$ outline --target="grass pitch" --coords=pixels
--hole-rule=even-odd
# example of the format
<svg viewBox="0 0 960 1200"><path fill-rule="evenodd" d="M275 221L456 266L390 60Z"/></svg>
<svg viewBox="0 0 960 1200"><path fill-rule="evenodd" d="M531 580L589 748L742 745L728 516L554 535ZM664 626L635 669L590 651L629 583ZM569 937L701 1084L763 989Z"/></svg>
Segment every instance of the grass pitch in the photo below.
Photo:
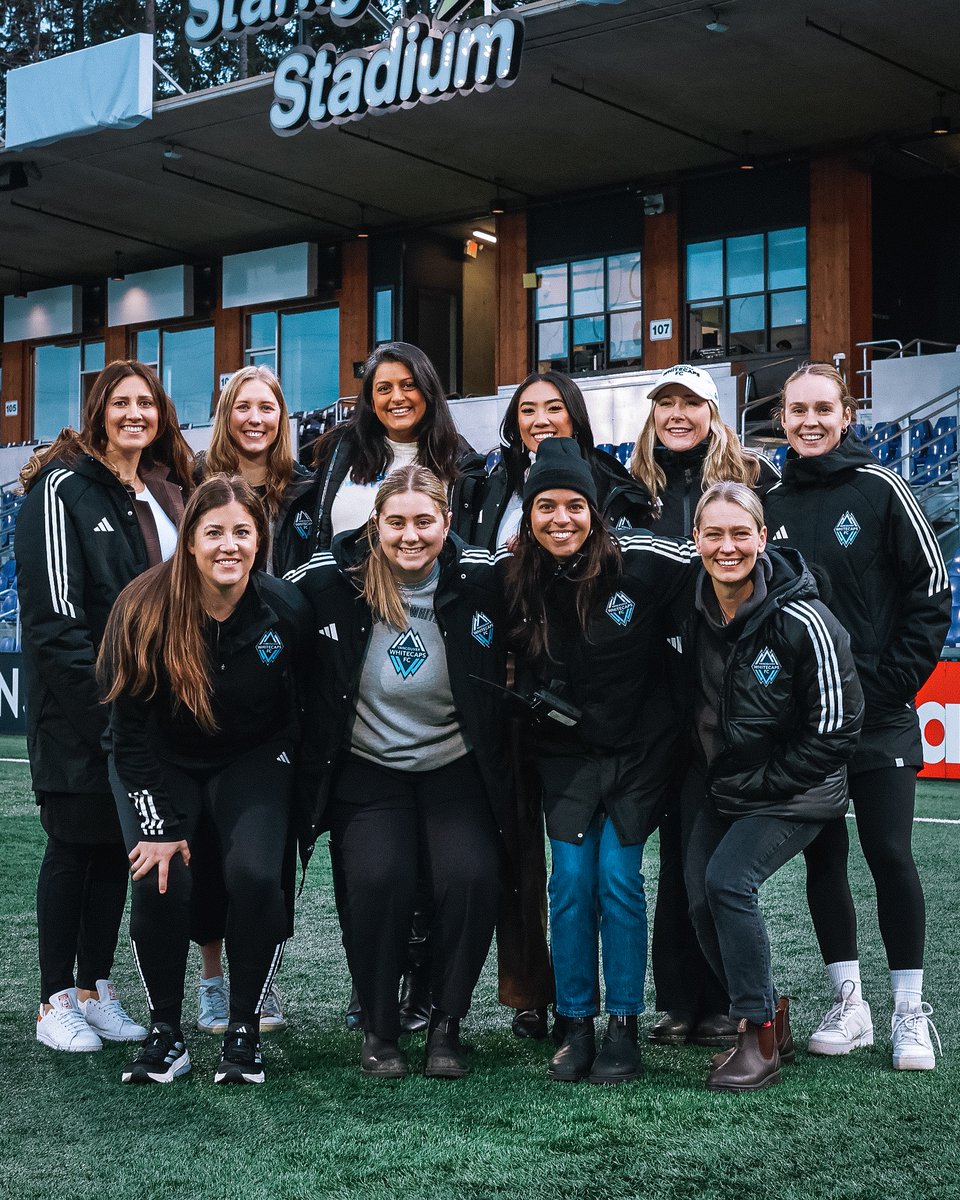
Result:
<svg viewBox="0 0 960 1200"><path fill-rule="evenodd" d="M648 1048L643 1080L613 1088L551 1084L545 1076L550 1046L516 1041L509 1032L509 1013L498 1007L492 959L481 981L465 1034L473 1049L473 1074L464 1081L369 1081L358 1074L359 1035L344 1032L341 1017L348 990L324 847L315 855L281 978L291 1030L265 1039L266 1086L218 1089L211 1081L220 1041L194 1033L195 993L189 993L184 1021L195 1069L184 1081L166 1087L124 1088L118 1078L131 1049L110 1045L98 1054L62 1054L36 1043L32 1027L36 1010L35 879L43 842L25 765L0 762L2 1028L0 1166L7 1193L18 1200L75 1196L281 1200L444 1200L507 1197L523 1200L689 1200L808 1200L946 1200L960 1196L960 1077L957 963L960 952L960 824L917 823L914 841L928 900L927 992L946 1051L934 1073L895 1073L890 1069L888 979L876 925L871 882L858 850L850 862L860 915L864 987L874 1011L877 1045L842 1059L816 1059L801 1052L780 1086L752 1096L713 1095L703 1088L709 1050ZM827 986L804 900L802 867L793 861L764 890L779 986L794 996L794 1028L801 1044L828 1002ZM921 783L917 815L960 822L960 786ZM132 1013L144 1015L142 993L123 941L113 974ZM653 838L645 863L650 895L656 895L657 847ZM23 740L0 738L0 757L23 757ZM422 1063L422 1038L414 1038L410 1059Z"/></svg>

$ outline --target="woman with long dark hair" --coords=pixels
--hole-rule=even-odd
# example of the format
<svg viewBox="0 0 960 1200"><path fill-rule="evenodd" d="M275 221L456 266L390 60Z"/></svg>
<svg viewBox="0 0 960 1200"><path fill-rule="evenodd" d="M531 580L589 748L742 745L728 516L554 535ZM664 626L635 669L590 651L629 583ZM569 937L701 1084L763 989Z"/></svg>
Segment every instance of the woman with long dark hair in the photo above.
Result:
<svg viewBox="0 0 960 1200"><path fill-rule="evenodd" d="M120 591L143 570L172 555L183 508L182 490L189 489L192 454L181 435L174 407L152 369L134 360L110 363L97 377L84 404L80 430L64 429L52 445L33 454L20 475L27 496L18 517L15 542L22 621L28 740L32 779L47 842L38 882L37 909L42 1001L37 1022L37 1039L53 1048L72 1051L97 1051L105 1040L137 1040L146 1032L122 1009L110 979L127 886L127 865L107 777L106 755L100 744L107 722L96 687L95 661L110 609Z"/></svg>
<svg viewBox="0 0 960 1200"><path fill-rule="evenodd" d="M505 755L502 691L505 680L505 633L492 557L451 535L446 484L425 467L410 465L393 471L379 487L366 529L335 538L331 553L319 553L292 576L310 601L318 634L310 683L319 696L320 714L315 727L326 768L321 798L321 827L329 828L336 895L347 959L362 1009L365 1034L360 1060L363 1074L387 1079L407 1075L409 1066L397 1042L403 1030L397 1000L419 879L424 879L433 911L429 986L432 997L425 1075L458 1079L470 1069L458 1035L492 939L500 889L500 870L513 804Z"/></svg>
<svg viewBox="0 0 960 1200"><path fill-rule="evenodd" d="M505 583L511 606L511 634L518 652L517 691L535 706L538 720L524 739L540 778L553 863L549 886L551 944L556 990L556 1008L565 1036L548 1069L553 1081L616 1083L636 1078L641 1069L636 1017L642 1012L646 956L646 905L641 867L644 842L660 817L674 762L677 722L664 679L669 635L692 585L693 544L654 536L640 529L617 535L605 528L592 472L574 440L556 436L542 443L524 485L522 517ZM594 1027L599 995L598 950L601 946L609 1023L597 1054Z"/></svg>
<svg viewBox="0 0 960 1200"><path fill-rule="evenodd" d="M767 551L763 509L755 493L741 483L718 483L707 490L696 507L694 536L704 569L698 581L696 609L682 630L682 660L688 681L685 697L692 727L689 756L693 764L682 789L687 835L685 871L691 911L703 951L730 995L730 1014L739 1028L734 1050L716 1056L706 1085L715 1091L755 1091L780 1082L780 1065L793 1059L787 997L778 995L773 981L768 937L759 902L759 889L773 874L810 844L828 820L842 819L847 806L846 762L854 752L863 716L863 699L845 630L818 598L813 578L796 551Z"/></svg>
<svg viewBox="0 0 960 1200"><path fill-rule="evenodd" d="M452 504L457 529L466 540L492 550L512 542L520 525L524 482L541 444L551 436L575 439L594 479L599 512L610 527L641 527L650 524L652 512L649 495L610 454L597 449L584 397L576 382L562 372L548 371L530 373L515 390L501 422L501 459L480 483L470 475L456 487ZM512 1027L517 1037L545 1038L547 1031L547 1009L553 997L553 979L546 939L546 869L541 798L538 778L528 758L517 746L515 767L518 783L518 816L517 879L504 893L504 904L497 930L500 1003L515 1010Z"/></svg>
<svg viewBox="0 0 960 1200"><path fill-rule="evenodd" d="M673 537L691 537L695 509L703 492L720 481L743 483L762 498L780 476L771 462L742 448L736 433L721 420L717 385L707 370L679 363L663 371L649 392L650 407L633 452L629 472L650 492L657 515L652 530ZM729 998L703 955L690 919L681 858L681 828L678 778L675 793L659 828L660 863L651 952L657 1009L664 1014L648 1034L649 1041L665 1046L689 1042L702 1045L731 1045L736 1035L736 1025L728 1016Z"/></svg>
<svg viewBox="0 0 960 1200"><path fill-rule="evenodd" d="M192 881L191 844L200 821L208 822L216 834L227 897L226 947L230 970L230 1019L214 1080L219 1083L263 1083L264 1073L259 1044L259 1016L290 930L282 884L283 862L292 820L299 759L300 709L298 674L309 653L309 614L297 589L262 572L268 545L267 519L259 499L239 477L215 476L201 484L185 509L181 541L172 559L135 580L121 594L107 624L99 666L105 701L110 705L111 778L133 878L130 938L150 1008L150 1029L137 1056L121 1075L125 1083L169 1083L191 1068L180 1021L189 937Z"/></svg>
<svg viewBox="0 0 960 1200"><path fill-rule="evenodd" d="M198 455L195 471L198 483L214 474L240 475L261 499L268 519L270 543L264 569L279 578L298 562L289 538L275 538L275 531L283 526L288 513L293 513L293 530L296 534L299 500L309 490L313 475L293 459L288 409L279 380L269 368L260 365L244 367L232 374L223 388L216 407L209 449ZM194 887L194 940L200 945L203 963L198 995L198 1030L221 1035L229 1025L228 992L221 965L226 902L225 893L215 871L204 870L197 873L211 888ZM260 1032L279 1030L287 1025L275 983L263 1003L260 1019ZM215 861L219 857L215 841L205 836L208 831L201 827L196 833L192 856L197 867L209 853ZM288 850L286 889L292 925L296 872L296 850L292 840Z"/></svg>
<svg viewBox="0 0 960 1200"><path fill-rule="evenodd" d="M831 584L830 606L848 631L866 702L863 732L849 771L858 835L877 890L877 912L893 991L892 1037L894 1069L934 1069L929 1003L922 1000L925 900L911 847L917 773L924 763L914 699L938 660L950 620L950 586L936 536L906 482L879 464L851 430L857 406L842 377L829 363L807 363L790 376L782 391L780 419L790 446L781 483L769 492L765 503L773 541L790 544L826 574ZM874 1041L872 1014L862 993L855 909L847 877L848 834L845 820L831 821L806 851L808 900L835 999L808 1043L811 1053L842 1055Z"/></svg>

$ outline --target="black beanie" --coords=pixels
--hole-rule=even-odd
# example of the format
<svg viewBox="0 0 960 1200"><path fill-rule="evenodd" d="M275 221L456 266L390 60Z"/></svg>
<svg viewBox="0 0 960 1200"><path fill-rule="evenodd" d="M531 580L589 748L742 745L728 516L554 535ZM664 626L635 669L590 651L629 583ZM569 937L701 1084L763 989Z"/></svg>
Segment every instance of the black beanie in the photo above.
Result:
<svg viewBox="0 0 960 1200"><path fill-rule="evenodd" d="M527 476L523 491L523 510L528 511L536 495L544 491L554 489L568 489L583 495L595 508L598 503L596 486L590 467L583 457L579 444L573 438L559 437L549 437L539 443L536 456Z"/></svg>

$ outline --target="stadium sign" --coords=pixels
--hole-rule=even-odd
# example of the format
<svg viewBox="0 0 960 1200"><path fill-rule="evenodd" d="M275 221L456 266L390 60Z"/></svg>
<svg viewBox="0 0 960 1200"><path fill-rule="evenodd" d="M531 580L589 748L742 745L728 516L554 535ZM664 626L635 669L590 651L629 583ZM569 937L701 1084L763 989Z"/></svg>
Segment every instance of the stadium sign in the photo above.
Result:
<svg viewBox="0 0 960 1200"><path fill-rule="evenodd" d="M523 19L513 14L462 22L458 19L476 0L439 0L432 16L420 14L395 22L385 39L371 46L341 53L332 44L298 46L283 57L274 74L274 99L270 109L270 125L279 136L290 136L309 124L317 129L358 120L368 113L384 113L512 84L519 71L524 32ZM386 20L371 0L190 0L184 31L188 41L195 46L207 45L223 36L232 39L248 34L257 34L291 20L328 16L334 25L346 29L372 11L386 24Z"/></svg>

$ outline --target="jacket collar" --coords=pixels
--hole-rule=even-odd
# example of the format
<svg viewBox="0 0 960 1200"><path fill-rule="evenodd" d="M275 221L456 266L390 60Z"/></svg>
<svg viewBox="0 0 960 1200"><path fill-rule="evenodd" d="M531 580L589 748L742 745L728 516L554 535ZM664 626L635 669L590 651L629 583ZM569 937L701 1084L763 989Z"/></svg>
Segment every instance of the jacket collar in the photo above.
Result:
<svg viewBox="0 0 960 1200"><path fill-rule="evenodd" d="M876 464L876 460L869 450L849 429L836 448L822 455L803 457L791 448L788 452L783 471L784 483L797 486L814 486L828 482L832 483L862 466L871 463Z"/></svg>

